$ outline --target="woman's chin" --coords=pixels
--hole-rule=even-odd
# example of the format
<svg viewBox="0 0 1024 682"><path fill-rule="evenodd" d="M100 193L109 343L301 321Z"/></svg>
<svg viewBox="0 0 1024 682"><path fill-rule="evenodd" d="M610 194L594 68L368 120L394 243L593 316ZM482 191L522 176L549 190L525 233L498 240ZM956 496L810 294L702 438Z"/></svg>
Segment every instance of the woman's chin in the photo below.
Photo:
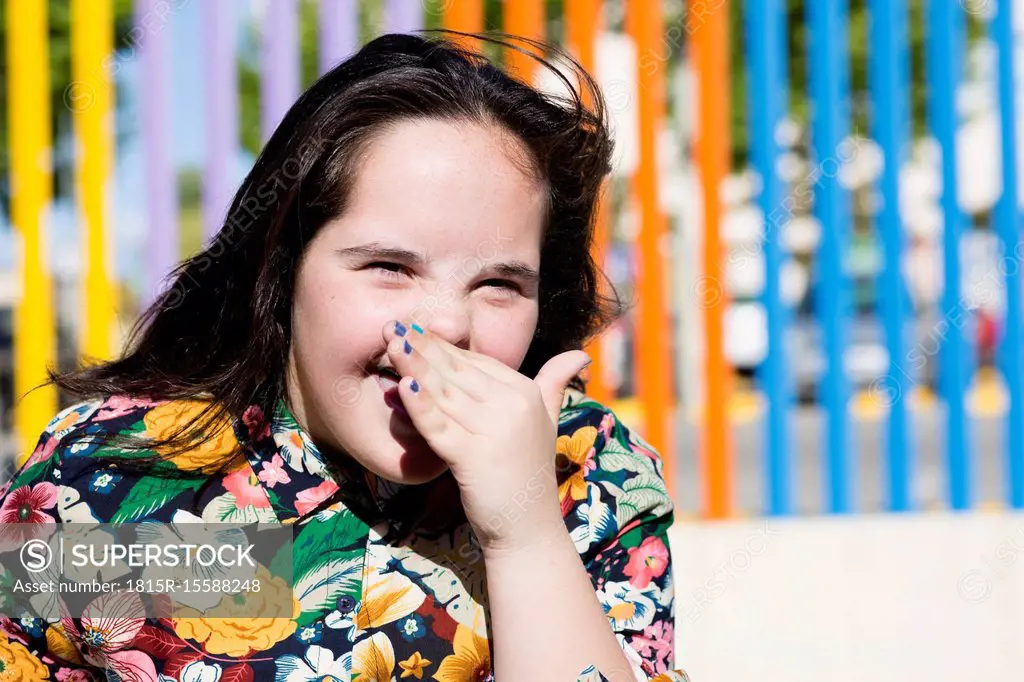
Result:
<svg viewBox="0 0 1024 682"><path fill-rule="evenodd" d="M385 457L374 462L375 474L392 482L407 485L418 485L434 480L448 470L448 464L436 454L418 433L408 434L404 430L397 432L392 428L392 442Z"/></svg>

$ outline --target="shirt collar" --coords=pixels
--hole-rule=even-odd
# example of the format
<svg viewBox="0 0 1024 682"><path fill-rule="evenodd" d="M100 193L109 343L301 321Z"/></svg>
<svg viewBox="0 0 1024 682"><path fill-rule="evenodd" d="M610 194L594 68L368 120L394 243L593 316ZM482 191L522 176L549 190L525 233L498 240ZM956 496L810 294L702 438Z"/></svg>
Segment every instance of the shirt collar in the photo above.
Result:
<svg viewBox="0 0 1024 682"><path fill-rule="evenodd" d="M251 405L235 424L235 430L256 475L267 494L278 517L283 522L292 522L314 510L324 508L324 501L339 502L363 516L409 522L421 513L434 485L430 483L416 486L397 484L378 477L350 458L345 457L339 461L326 459L310 436L298 423L284 398L279 398L269 420L259 406Z"/></svg>

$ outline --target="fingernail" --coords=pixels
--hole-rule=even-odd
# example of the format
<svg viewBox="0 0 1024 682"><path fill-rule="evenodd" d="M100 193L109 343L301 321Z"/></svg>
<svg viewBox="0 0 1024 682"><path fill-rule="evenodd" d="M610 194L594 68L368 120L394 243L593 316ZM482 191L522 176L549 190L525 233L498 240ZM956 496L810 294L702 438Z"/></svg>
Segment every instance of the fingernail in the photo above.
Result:
<svg viewBox="0 0 1024 682"><path fill-rule="evenodd" d="M418 383L414 378L409 385L411 391L415 393L419 392L420 388L420 387Z"/></svg>
<svg viewBox="0 0 1024 682"><path fill-rule="evenodd" d="M405 336L408 330L400 321L396 321L395 324L394 330L396 334L401 337Z"/></svg>
<svg viewBox="0 0 1024 682"><path fill-rule="evenodd" d="M418 333L423 335L424 331L419 325L414 323L413 325L412 323L412 329Z"/></svg>
<svg viewBox="0 0 1024 682"><path fill-rule="evenodd" d="M406 341L404 343L403 349L405 354L411 354L413 351L413 347L408 343L410 342Z"/></svg>

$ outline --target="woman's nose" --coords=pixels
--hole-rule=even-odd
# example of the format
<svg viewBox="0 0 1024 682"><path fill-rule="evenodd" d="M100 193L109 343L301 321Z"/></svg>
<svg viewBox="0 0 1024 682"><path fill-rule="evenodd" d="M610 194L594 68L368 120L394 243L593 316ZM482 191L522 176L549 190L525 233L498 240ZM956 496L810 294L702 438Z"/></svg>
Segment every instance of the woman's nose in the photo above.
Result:
<svg viewBox="0 0 1024 682"><path fill-rule="evenodd" d="M469 349L471 327L470 318L465 304L458 299L429 308L422 308L415 311L410 317L414 322L455 346L465 349Z"/></svg>

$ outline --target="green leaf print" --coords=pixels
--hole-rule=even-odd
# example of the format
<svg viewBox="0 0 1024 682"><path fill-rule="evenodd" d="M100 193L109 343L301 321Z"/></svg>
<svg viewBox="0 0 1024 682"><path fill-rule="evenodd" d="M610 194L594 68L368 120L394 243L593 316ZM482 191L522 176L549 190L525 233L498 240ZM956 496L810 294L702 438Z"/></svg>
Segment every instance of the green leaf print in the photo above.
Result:
<svg viewBox="0 0 1024 682"><path fill-rule="evenodd" d="M37 463L22 472L14 481L11 486L11 490L26 485L48 480L56 466L59 459L59 454L55 453L45 460Z"/></svg>
<svg viewBox="0 0 1024 682"><path fill-rule="evenodd" d="M316 517L303 525L297 535L293 549L294 557L294 575L300 577L316 569L332 559L337 559L339 551L349 550L354 546L361 554L368 536L368 526L348 509L342 509L323 521Z"/></svg>
<svg viewBox="0 0 1024 682"><path fill-rule="evenodd" d="M617 500L616 519L621 528L632 519L650 515L659 516L667 512L671 503L663 482L655 477L637 476L625 482L623 493Z"/></svg>
<svg viewBox="0 0 1024 682"><path fill-rule="evenodd" d="M626 471L639 473L643 467L641 456L635 453L616 438L608 438L600 449L597 455L600 468L607 471Z"/></svg>
<svg viewBox="0 0 1024 682"><path fill-rule="evenodd" d="M568 422L587 412L592 411L587 408L563 408L559 414L558 423L560 425Z"/></svg>
<svg viewBox="0 0 1024 682"><path fill-rule="evenodd" d="M111 519L111 523L133 522L142 518L166 505L170 500L187 491L196 491L205 480L201 478L189 479L178 479L159 477L144 477L133 486L115 514Z"/></svg>
<svg viewBox="0 0 1024 682"><path fill-rule="evenodd" d="M299 601L301 612L297 622L300 627L316 620L326 613L333 611L336 607L337 600L343 595L350 595L356 603L360 600L362 588L362 575L364 558L362 549L339 553L334 553L328 557L324 557L324 562L309 572L300 574L296 571L295 594Z"/></svg>

